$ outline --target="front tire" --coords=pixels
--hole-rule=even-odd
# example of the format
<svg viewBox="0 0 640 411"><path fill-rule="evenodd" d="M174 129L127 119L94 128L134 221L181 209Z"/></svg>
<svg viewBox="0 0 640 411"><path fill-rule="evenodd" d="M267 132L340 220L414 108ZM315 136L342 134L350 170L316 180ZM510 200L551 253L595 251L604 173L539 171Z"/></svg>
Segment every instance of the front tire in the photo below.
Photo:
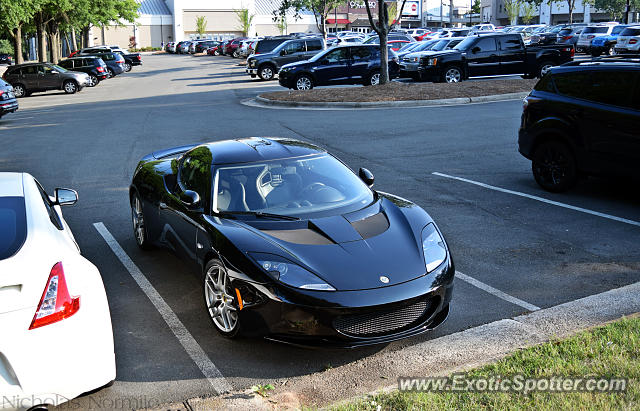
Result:
<svg viewBox="0 0 640 411"><path fill-rule="evenodd" d="M546 61L539 64L537 74L538 78L541 78L548 73L548 72L554 65L551 61Z"/></svg>
<svg viewBox="0 0 640 411"><path fill-rule="evenodd" d="M537 183L545 190L556 193L566 191L576 184L578 177L578 173L576 161L572 151L568 145L558 141L549 141L541 144L537 147L532 157L532 172Z"/></svg>
<svg viewBox="0 0 640 411"><path fill-rule="evenodd" d="M132 196L131 201L132 220L134 237L139 248L144 250L148 250L152 248L150 242L147 229L141 200L137 193Z"/></svg>
<svg viewBox="0 0 640 411"><path fill-rule="evenodd" d="M313 87L313 80L308 75L304 74L298 76L295 82L295 89L298 90L304 91L305 90L311 90Z"/></svg>
<svg viewBox="0 0 640 411"><path fill-rule="evenodd" d="M460 68L456 66L451 66L446 69L443 75L443 82L450 83L457 83L462 81L462 72Z"/></svg>
<svg viewBox="0 0 640 411"><path fill-rule="evenodd" d="M76 82L71 80L68 80L64 82L63 86L63 90L68 94L75 94L78 90L78 86Z"/></svg>
<svg viewBox="0 0 640 411"><path fill-rule="evenodd" d="M258 75L262 80L267 81L271 80L274 78L275 74L275 69L272 65L268 64L265 64L258 69Z"/></svg>
<svg viewBox="0 0 640 411"><path fill-rule="evenodd" d="M239 311L235 291L232 286L226 269L220 260L211 259L205 267L203 285L203 289L205 305L210 318L218 332L225 337L232 338L238 336L240 330Z"/></svg>

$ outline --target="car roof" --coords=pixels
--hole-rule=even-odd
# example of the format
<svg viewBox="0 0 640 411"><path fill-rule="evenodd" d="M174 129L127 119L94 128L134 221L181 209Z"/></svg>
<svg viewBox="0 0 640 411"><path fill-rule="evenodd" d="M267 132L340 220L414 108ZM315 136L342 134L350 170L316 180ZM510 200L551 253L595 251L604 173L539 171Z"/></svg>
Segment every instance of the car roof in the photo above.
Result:
<svg viewBox="0 0 640 411"><path fill-rule="evenodd" d="M310 143L292 139L273 137L251 137L247 138L220 141L208 143L195 147L193 150L203 147L208 148L212 155L212 163L216 165L238 163L247 163L313 155L326 153L326 151L315 145Z"/></svg>
<svg viewBox="0 0 640 411"><path fill-rule="evenodd" d="M621 55L623 56L618 56L604 57L587 61L577 61L569 62L559 66L552 68L552 73L560 73L590 70L615 70L619 69L640 71L640 57L632 57Z"/></svg>
<svg viewBox="0 0 640 411"><path fill-rule="evenodd" d="M0 172L0 197L24 197L23 181L23 177L22 173L10 172Z"/></svg>

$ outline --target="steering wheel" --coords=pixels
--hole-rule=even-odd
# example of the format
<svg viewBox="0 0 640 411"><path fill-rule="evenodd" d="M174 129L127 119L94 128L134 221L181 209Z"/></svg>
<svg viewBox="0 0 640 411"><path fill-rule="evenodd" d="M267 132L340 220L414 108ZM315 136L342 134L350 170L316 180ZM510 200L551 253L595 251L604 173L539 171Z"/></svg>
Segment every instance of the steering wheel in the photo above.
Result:
<svg viewBox="0 0 640 411"><path fill-rule="evenodd" d="M315 182L315 183L310 184L303 189L302 192L306 192L308 191L310 192L317 191L326 186L324 183L319 182Z"/></svg>

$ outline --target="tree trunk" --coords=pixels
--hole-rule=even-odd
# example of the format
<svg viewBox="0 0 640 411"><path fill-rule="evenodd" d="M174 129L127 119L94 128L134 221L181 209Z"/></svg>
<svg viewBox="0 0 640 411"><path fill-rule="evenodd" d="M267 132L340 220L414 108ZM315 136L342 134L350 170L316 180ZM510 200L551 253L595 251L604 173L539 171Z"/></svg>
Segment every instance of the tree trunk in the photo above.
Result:
<svg viewBox="0 0 640 411"><path fill-rule="evenodd" d="M38 62L46 62L46 36L43 19L42 12L36 13L35 22L37 34L37 46Z"/></svg>
<svg viewBox="0 0 640 411"><path fill-rule="evenodd" d="M14 44L14 54L15 64L21 64L24 62L22 50L22 35L21 24L19 24L18 27L13 30Z"/></svg>
<svg viewBox="0 0 640 411"><path fill-rule="evenodd" d="M73 52L78 50L78 44L76 38L75 30L72 26L71 29L71 43L70 52Z"/></svg>
<svg viewBox="0 0 640 411"><path fill-rule="evenodd" d="M379 1L379 24L380 30L379 34L380 50L380 77L379 84L387 84L389 81L388 58L388 49L387 44L389 28L388 5L383 1Z"/></svg>
<svg viewBox="0 0 640 411"><path fill-rule="evenodd" d="M48 25L49 46L51 57L51 62L56 65L59 61L60 49L59 44L59 40L58 36L59 32L58 28L58 24L55 20L51 20Z"/></svg>
<svg viewBox="0 0 640 411"><path fill-rule="evenodd" d="M567 0L569 9L569 24L572 24L573 16L573 8L574 4L573 0Z"/></svg>

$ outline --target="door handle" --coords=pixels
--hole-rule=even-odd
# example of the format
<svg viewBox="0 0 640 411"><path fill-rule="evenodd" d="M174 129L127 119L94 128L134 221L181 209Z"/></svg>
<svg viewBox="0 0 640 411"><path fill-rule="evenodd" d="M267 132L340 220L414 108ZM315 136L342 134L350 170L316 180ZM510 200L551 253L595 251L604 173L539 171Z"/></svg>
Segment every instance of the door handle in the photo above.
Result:
<svg viewBox="0 0 640 411"><path fill-rule="evenodd" d="M162 202L159 203L159 207L161 210L165 210L169 208L166 203Z"/></svg>
<svg viewBox="0 0 640 411"><path fill-rule="evenodd" d="M198 249L203 249L203 245L200 243L196 243L197 250Z"/></svg>

